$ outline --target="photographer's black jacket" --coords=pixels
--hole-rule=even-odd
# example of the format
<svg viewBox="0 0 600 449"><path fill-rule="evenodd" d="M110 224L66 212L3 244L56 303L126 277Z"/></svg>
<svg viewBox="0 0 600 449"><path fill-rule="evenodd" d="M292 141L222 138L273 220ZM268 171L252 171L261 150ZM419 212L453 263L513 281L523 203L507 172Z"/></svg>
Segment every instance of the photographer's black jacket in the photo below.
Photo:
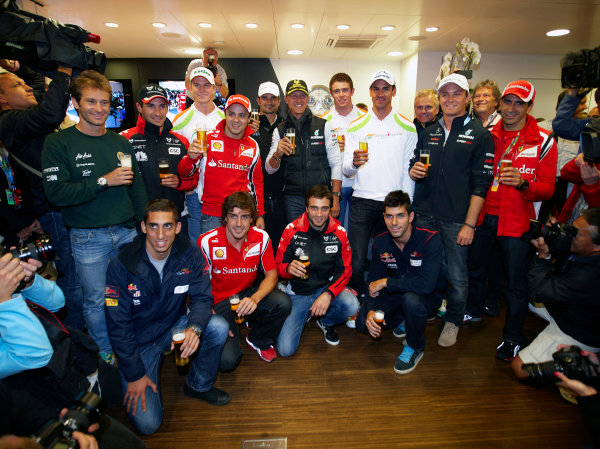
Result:
<svg viewBox="0 0 600 449"><path fill-rule="evenodd" d="M485 197L493 176L494 142L489 132L482 126L480 121L474 120L466 115L454 118L447 140L442 124L428 126L420 135L410 165L410 169L419 160L421 148L430 149L430 166L427 178L417 181L418 187L415 192L414 209L418 214L452 222L463 223L466 217L472 195Z"/></svg>
<svg viewBox="0 0 600 449"><path fill-rule="evenodd" d="M594 347L600 347L600 255L580 257L567 261L562 269L556 273L552 272L552 265L550 260L536 258L528 274L528 281L530 297L535 301L543 302L546 308L561 330L568 335L584 344Z"/></svg>
<svg viewBox="0 0 600 449"><path fill-rule="evenodd" d="M42 149L46 136L54 132L64 120L70 97L69 90L70 76L58 71L44 98L37 106L24 110L7 110L0 112L0 138L9 152L23 162L41 173L41 157ZM52 209L47 199L43 189L41 177L26 169L26 174L29 181L29 186L34 198L34 204L39 217Z"/></svg>
<svg viewBox="0 0 600 449"><path fill-rule="evenodd" d="M265 165L271 146L273 132L284 120L282 116L278 114L273 124L269 124L269 119L264 115L259 115L259 130L250 136L258 143L261 157L261 165L263 172L264 194L265 200L272 198L279 198L282 196L283 179L282 177L284 171L280 170L270 175L265 169Z"/></svg>

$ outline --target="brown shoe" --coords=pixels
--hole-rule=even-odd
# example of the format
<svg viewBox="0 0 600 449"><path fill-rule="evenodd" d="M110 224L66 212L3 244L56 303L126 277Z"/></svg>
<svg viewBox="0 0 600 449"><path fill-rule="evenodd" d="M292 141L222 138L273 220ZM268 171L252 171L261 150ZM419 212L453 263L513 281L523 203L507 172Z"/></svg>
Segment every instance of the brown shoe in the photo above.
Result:
<svg viewBox="0 0 600 449"><path fill-rule="evenodd" d="M438 345L444 347L448 347L452 346L456 343L458 331L459 331L459 327L454 324L449 322L445 322L443 329L438 340Z"/></svg>

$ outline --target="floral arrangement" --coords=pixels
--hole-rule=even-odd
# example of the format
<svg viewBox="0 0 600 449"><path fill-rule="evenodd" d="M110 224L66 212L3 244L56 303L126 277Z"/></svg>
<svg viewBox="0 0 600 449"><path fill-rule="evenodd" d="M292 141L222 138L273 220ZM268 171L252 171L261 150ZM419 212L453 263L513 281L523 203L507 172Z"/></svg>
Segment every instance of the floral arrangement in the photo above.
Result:
<svg viewBox="0 0 600 449"><path fill-rule="evenodd" d="M436 86L439 85L440 80L452 73L458 71L464 72L472 70L472 68L480 63L481 59L481 55L478 44L465 37L463 40L456 44L456 50L454 55L449 52L444 56L438 77L436 79Z"/></svg>

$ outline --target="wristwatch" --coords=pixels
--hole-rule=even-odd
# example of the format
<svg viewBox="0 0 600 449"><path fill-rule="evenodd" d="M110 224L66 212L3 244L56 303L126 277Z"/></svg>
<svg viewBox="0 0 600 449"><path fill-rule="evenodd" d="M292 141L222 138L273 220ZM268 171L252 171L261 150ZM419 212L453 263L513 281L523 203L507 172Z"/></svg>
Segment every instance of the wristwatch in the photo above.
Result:
<svg viewBox="0 0 600 449"><path fill-rule="evenodd" d="M340 192L333 192L331 193L341 199L342 197L342 193Z"/></svg>
<svg viewBox="0 0 600 449"><path fill-rule="evenodd" d="M105 190L107 187L108 189L108 183L106 179L107 178L101 177L100 176L97 180L97 184Z"/></svg>
<svg viewBox="0 0 600 449"><path fill-rule="evenodd" d="M515 188L520 191L524 191L528 189L529 187L529 183L527 180L523 179L523 181L520 185Z"/></svg>
<svg viewBox="0 0 600 449"><path fill-rule="evenodd" d="M192 330L198 337L199 338L201 337L202 331L198 326L194 325L191 325L187 327Z"/></svg>

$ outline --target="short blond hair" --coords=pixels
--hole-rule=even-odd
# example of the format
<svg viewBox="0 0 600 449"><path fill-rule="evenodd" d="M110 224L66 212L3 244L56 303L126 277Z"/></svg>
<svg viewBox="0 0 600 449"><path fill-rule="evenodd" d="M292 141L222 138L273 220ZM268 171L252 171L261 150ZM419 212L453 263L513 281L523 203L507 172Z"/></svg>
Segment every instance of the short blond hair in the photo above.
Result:
<svg viewBox="0 0 600 449"><path fill-rule="evenodd" d="M420 90L416 93L414 101L415 101L419 98L424 97L431 97L431 98L434 103L436 107L439 107L439 100L437 94L435 90L429 88L425 88Z"/></svg>

